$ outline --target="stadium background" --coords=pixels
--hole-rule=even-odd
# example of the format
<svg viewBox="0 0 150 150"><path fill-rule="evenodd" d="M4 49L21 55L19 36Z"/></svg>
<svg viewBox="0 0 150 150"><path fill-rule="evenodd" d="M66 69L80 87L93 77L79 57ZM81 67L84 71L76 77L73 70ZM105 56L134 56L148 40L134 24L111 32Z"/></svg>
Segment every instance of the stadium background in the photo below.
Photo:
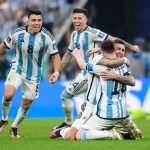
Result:
<svg viewBox="0 0 150 150"><path fill-rule="evenodd" d="M69 38L73 28L71 24L71 12L74 7L86 7L89 11L89 25L97 28L107 33L121 38L129 42L137 44L141 47L141 51L139 54L135 54L127 52L127 57L129 57L131 61L131 68L136 79L136 86L132 88L128 88L128 103L129 107L134 108L134 107L139 108L147 112L150 112L150 44L149 42L150 38L150 32L149 28L150 24L150 20L149 17L150 11L149 7L150 3L148 0L121 0L112 0L114 1L106 0L49 0L49 4L51 5L51 9L47 8L45 14L52 16L49 20L45 20L44 25L47 29L53 33L57 43L62 57L65 52L69 42ZM60 79L57 83L53 85L49 85L47 81L48 72L52 72L51 67L47 69L47 65L51 66L51 58L46 57L43 65L44 66L42 80L40 88L40 97L33 104L30 112L28 116L32 118L59 117L63 117L63 112L61 106L60 94L68 83L72 80L79 70L74 58L70 63L66 69L61 73ZM4 0L0 2L0 20L1 18L0 27L0 41L3 41L8 34L15 28L18 26L23 25L26 19L26 13L28 9L34 6L41 8L41 4L45 2L41 0L35 0L31 1L27 0ZM13 56L12 52L7 49L6 53L0 56L0 104L2 99L4 86L4 81L6 77L7 73L9 69L9 65L10 61ZM21 89L19 88L14 98L12 108L11 107L10 117L13 118L16 116L17 110L21 102ZM78 113L82 100L84 99L82 95L74 99L75 104L76 108L74 113L75 115Z"/></svg>

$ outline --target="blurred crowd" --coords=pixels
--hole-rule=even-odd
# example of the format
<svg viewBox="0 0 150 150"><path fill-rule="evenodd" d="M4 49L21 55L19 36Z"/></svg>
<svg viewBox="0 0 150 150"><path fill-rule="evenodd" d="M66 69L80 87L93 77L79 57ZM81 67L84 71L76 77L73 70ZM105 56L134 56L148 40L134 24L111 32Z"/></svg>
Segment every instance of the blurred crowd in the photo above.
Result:
<svg viewBox="0 0 150 150"><path fill-rule="evenodd" d="M53 34L53 28L57 23L59 20L59 18L62 18L67 15L70 10L70 8L73 4L77 2L77 0L29 0L0 0L0 42L1 42L15 29L25 24L27 20L27 13L29 9L37 8L42 12L43 18L43 26L49 31ZM13 56L13 51L9 50L7 50L5 54L1 55L0 56L0 80L5 79L6 79L7 74L11 65L11 60ZM48 74L47 64L51 62L49 58L45 58L43 65L44 69L43 70L43 79L46 79Z"/></svg>
<svg viewBox="0 0 150 150"><path fill-rule="evenodd" d="M30 8L39 8L41 11L43 15L43 26L49 31L53 34L54 30L53 29L55 25L58 18L62 18L67 15L70 11L70 6L74 4L78 0L23 0L0 0L0 42L2 42L14 29L23 25L24 25L27 20L27 13ZM130 42L140 46L141 51L137 54L131 53L129 50L126 55L130 60L131 64L131 69L135 77L150 77L150 43L146 41L147 40L143 37L136 37ZM6 54L0 55L0 80L2 80L6 79L7 74L11 65L11 60L14 54L12 50L6 50ZM69 66L65 69L61 75L61 78L64 79L72 78L77 74L75 73L80 70L74 59ZM63 38L61 42L59 44L59 48L61 51L61 56L64 56L63 55L66 50L68 42L69 44L69 39L73 28L71 27ZM43 63L43 73L42 78L46 80L50 71L50 69L46 66L49 65L50 67L51 61L49 57L46 57ZM94 21L94 10L93 13L90 13L90 24L93 25L91 21ZM66 47L64 47L64 41L65 39ZM63 46L61 46L61 43L63 43Z"/></svg>

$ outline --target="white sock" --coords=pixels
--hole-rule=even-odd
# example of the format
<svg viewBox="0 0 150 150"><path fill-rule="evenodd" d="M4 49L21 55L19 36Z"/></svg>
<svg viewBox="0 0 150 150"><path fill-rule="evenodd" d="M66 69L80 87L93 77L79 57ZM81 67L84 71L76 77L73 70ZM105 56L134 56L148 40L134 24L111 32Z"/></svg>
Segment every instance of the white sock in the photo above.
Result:
<svg viewBox="0 0 150 150"><path fill-rule="evenodd" d="M90 131L83 132L81 133L80 138L82 140L97 139L110 139L108 138L114 139L114 137L111 131L105 131L107 130L102 131L98 130L88 130Z"/></svg>
<svg viewBox="0 0 150 150"><path fill-rule="evenodd" d="M65 122L70 125L72 124L73 120L73 111L74 105L71 99L63 99L62 104L63 109L65 114Z"/></svg>
<svg viewBox="0 0 150 150"><path fill-rule="evenodd" d="M18 111L17 115L12 125L10 126L13 127L17 128L18 126L24 119L26 117L29 110L30 109L25 109L22 107L20 107Z"/></svg>
<svg viewBox="0 0 150 150"><path fill-rule="evenodd" d="M70 127L66 127L68 128L61 129L60 134L64 140L65 139L67 138L65 138L66 136L66 135L70 129Z"/></svg>
<svg viewBox="0 0 150 150"><path fill-rule="evenodd" d="M2 103L2 120L8 120L8 115L12 102L12 101L7 102L3 100L5 99L4 98L3 96Z"/></svg>

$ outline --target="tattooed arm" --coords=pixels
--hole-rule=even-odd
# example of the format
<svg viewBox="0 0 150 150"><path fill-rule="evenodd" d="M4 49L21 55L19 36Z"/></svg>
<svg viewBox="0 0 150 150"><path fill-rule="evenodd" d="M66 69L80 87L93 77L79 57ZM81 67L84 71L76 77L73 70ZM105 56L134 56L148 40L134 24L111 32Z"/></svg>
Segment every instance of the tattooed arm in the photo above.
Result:
<svg viewBox="0 0 150 150"><path fill-rule="evenodd" d="M72 57L71 51L69 50L67 50L62 59L61 63L61 67L60 71L62 71L66 68L67 64L71 61Z"/></svg>
<svg viewBox="0 0 150 150"><path fill-rule="evenodd" d="M140 49L138 45L133 45L123 40L113 36L109 35L108 34L107 39L108 39L112 41L115 41L117 39L122 40L124 43L126 48L136 53L137 53L141 50Z"/></svg>
<svg viewBox="0 0 150 150"><path fill-rule="evenodd" d="M126 85L133 86L135 86L135 81L133 77L134 76L129 75L131 74L126 74L126 76L122 76L118 74L115 74L117 73L113 70L109 71L104 71L100 73L100 75L103 79L108 80L117 80L117 81Z"/></svg>
<svg viewBox="0 0 150 150"><path fill-rule="evenodd" d="M107 58L101 58L99 62L98 61L97 65L102 65L113 68L119 66L123 64L127 64L129 66L130 65L130 61L125 57L121 57L123 58L112 59L114 60L111 59L111 60Z"/></svg>

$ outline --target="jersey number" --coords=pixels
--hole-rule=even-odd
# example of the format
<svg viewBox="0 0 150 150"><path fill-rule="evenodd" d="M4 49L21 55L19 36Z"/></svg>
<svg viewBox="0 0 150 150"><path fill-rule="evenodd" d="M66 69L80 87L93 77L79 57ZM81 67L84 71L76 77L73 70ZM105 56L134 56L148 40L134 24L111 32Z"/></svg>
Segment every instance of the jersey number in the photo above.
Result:
<svg viewBox="0 0 150 150"><path fill-rule="evenodd" d="M33 47L34 46L30 45L29 44L27 52L29 53L33 53Z"/></svg>
<svg viewBox="0 0 150 150"><path fill-rule="evenodd" d="M114 81L115 83L114 89L112 93L110 94L114 95L119 94L119 92L120 88L118 91L118 84L119 82L118 81ZM126 85L125 84L121 84L121 91L123 94L126 90Z"/></svg>

